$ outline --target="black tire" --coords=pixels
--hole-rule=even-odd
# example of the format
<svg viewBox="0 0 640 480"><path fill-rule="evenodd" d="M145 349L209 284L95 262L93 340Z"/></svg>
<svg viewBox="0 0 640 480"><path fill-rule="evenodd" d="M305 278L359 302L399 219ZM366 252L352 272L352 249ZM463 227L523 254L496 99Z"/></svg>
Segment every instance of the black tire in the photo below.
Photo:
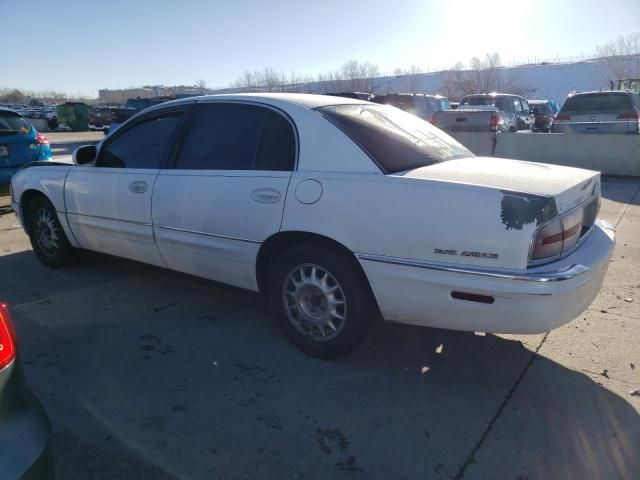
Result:
<svg viewBox="0 0 640 480"><path fill-rule="evenodd" d="M75 249L71 246L61 225L54 207L45 197L36 197L28 206L27 215L27 222L30 241L35 254L42 263L53 268L61 268L72 263Z"/></svg>
<svg viewBox="0 0 640 480"><path fill-rule="evenodd" d="M323 245L309 244L292 247L276 259L269 277L269 291L270 304L285 335L299 349L312 356L322 358L336 358L351 352L364 338L369 331L375 314L375 302L360 266L351 254L336 251ZM344 306L336 308L336 314L345 316L341 322L338 318L331 318L331 324L338 328L332 332L328 325L322 328L313 325L311 332L302 332L304 325L311 325L305 320L311 317L303 313L303 299L297 304L293 294L284 294L284 288L295 285L289 282L290 278L300 272L300 268L306 268L307 275L311 276L311 266L317 267L317 277L322 277L322 270L330 276L324 285L333 288L337 283L338 289L335 294L323 297L318 306L320 310L330 297L344 300ZM296 312L302 322L295 322ZM329 334L321 339L322 331ZM289 303L293 306L294 314Z"/></svg>

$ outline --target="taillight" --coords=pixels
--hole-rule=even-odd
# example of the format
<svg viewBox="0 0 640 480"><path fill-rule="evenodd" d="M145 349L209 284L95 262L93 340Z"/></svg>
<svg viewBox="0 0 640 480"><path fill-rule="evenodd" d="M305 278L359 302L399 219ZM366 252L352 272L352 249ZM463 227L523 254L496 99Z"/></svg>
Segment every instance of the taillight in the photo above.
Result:
<svg viewBox="0 0 640 480"><path fill-rule="evenodd" d="M40 145L48 145L49 143L49 141L47 137L38 132L36 136L36 142Z"/></svg>
<svg viewBox="0 0 640 480"><path fill-rule="evenodd" d="M435 113L431 115L430 120L429 120L432 125L436 125L436 118Z"/></svg>
<svg viewBox="0 0 640 480"><path fill-rule="evenodd" d="M499 122L499 117L496 115L492 114L490 118L490 131L497 131L497 127Z"/></svg>
<svg viewBox="0 0 640 480"><path fill-rule="evenodd" d="M554 121L568 121L570 120L570 116L568 115L561 115L557 114L554 118Z"/></svg>
<svg viewBox="0 0 640 480"><path fill-rule="evenodd" d="M640 120L640 117L638 113L634 112L629 112L631 113L623 113L619 115L618 115L617 119L620 120Z"/></svg>
<svg viewBox="0 0 640 480"><path fill-rule="evenodd" d="M16 358L16 347L17 349L16 340L15 329L9 313L7 305L0 303L0 370L10 364Z"/></svg>
<svg viewBox="0 0 640 480"><path fill-rule="evenodd" d="M530 260L539 260L558 256L574 247L579 240L583 225L584 209L582 206L571 211L564 215L553 220L541 228L537 231L534 238L530 256Z"/></svg>

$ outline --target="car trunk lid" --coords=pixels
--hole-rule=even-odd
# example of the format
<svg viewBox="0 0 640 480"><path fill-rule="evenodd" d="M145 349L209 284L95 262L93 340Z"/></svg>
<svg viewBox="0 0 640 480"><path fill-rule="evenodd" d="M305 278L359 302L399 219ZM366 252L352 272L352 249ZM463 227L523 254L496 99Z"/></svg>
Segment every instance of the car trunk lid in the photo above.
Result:
<svg viewBox="0 0 640 480"><path fill-rule="evenodd" d="M436 180L490 187L510 192L524 193L541 196L552 197L555 201L557 212L561 214L575 207L600 192L600 176L599 172L576 168L515 160L486 157L473 157L442 162L408 171L397 175L406 178Z"/></svg>

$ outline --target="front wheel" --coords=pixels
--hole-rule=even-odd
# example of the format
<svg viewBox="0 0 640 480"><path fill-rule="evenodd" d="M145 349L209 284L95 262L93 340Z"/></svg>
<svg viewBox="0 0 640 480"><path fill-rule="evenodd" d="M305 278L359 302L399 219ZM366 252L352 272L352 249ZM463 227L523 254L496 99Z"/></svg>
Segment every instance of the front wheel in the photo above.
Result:
<svg viewBox="0 0 640 480"><path fill-rule="evenodd" d="M54 207L47 199L40 197L32 201L28 209L28 217L29 235L32 247L39 260L46 265L55 268L59 268L67 265L71 263L74 249L70 244L59 221Z"/></svg>
<svg viewBox="0 0 640 480"><path fill-rule="evenodd" d="M360 266L350 254L337 252L320 246L300 246L287 251L276 260L269 287L271 304L278 318L281 328L292 343L305 352L313 356L324 358L335 358L349 353L362 341L369 329L374 311L372 297Z"/></svg>

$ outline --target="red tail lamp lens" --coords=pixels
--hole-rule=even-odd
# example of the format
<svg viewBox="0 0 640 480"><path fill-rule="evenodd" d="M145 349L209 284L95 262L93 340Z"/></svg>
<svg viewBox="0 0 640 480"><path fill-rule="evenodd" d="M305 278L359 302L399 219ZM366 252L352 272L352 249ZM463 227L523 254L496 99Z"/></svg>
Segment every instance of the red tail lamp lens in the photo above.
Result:
<svg viewBox="0 0 640 480"><path fill-rule="evenodd" d="M492 131L496 131L499 121L499 119L497 115L491 115L490 120L490 130Z"/></svg>
<svg viewBox="0 0 640 480"><path fill-rule="evenodd" d="M639 114L635 112L630 112L632 113L623 113L619 115L618 115L617 119L620 120L639 120L640 118Z"/></svg>
<svg viewBox="0 0 640 480"><path fill-rule="evenodd" d="M36 142L40 145L48 145L49 143L49 141L47 137L38 132L36 136Z"/></svg>
<svg viewBox="0 0 640 480"><path fill-rule="evenodd" d="M10 364L16 358L16 347L17 349L15 330L7 305L0 303L0 370Z"/></svg>
<svg viewBox="0 0 640 480"><path fill-rule="evenodd" d="M578 241L583 224L584 208L578 208L552 221L540 230L536 235L531 256L532 261L556 256L561 254L572 248Z"/></svg>

